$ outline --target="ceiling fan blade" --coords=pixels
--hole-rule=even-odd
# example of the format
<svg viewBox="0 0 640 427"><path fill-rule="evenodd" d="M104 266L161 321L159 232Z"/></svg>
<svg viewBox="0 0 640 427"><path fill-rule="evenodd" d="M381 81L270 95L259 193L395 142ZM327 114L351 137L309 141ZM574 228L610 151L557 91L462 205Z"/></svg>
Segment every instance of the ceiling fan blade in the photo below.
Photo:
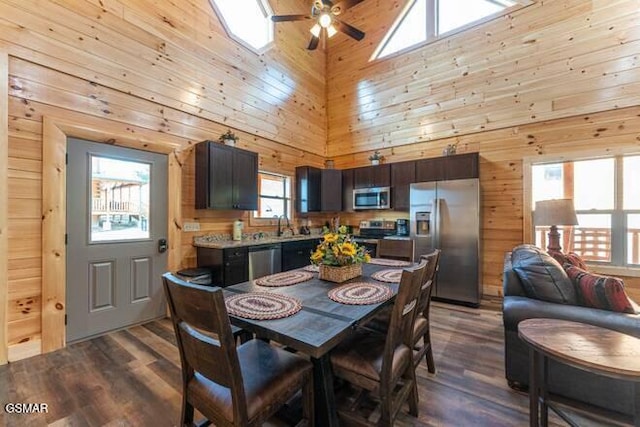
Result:
<svg viewBox="0 0 640 427"><path fill-rule="evenodd" d="M276 22L297 21L305 20L311 18L307 15L275 15L271 17L271 21Z"/></svg>
<svg viewBox="0 0 640 427"><path fill-rule="evenodd" d="M333 14L337 15L354 6L362 2L364 0L344 0L332 6L331 11Z"/></svg>
<svg viewBox="0 0 640 427"><path fill-rule="evenodd" d="M334 18L334 22L338 30L359 41L365 37L365 33L358 29L348 24L338 20Z"/></svg>
<svg viewBox="0 0 640 427"><path fill-rule="evenodd" d="M314 50L318 47L319 41L319 37L312 36L312 37L309 44L307 49L310 50Z"/></svg>

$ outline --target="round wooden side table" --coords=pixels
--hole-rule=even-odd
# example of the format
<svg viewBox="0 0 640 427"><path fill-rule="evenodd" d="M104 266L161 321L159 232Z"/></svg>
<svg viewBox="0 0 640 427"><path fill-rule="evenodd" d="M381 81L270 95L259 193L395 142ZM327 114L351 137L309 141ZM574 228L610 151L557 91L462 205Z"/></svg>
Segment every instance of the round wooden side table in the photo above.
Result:
<svg viewBox="0 0 640 427"><path fill-rule="evenodd" d="M518 324L519 336L530 348L530 382L529 386L530 406L530 426L548 426L548 409L550 408L571 425L577 425L550 402L547 389L548 373L548 359L551 358L559 362L599 375L635 382L634 391L634 425L640 427L640 339L623 333L587 324L564 320L541 318L524 320Z"/></svg>

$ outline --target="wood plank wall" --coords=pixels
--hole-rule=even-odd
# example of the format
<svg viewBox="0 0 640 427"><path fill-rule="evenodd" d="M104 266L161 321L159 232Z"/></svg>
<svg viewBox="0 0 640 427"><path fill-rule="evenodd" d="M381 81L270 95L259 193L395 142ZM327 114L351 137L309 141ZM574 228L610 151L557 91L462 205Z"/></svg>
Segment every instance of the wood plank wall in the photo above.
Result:
<svg viewBox="0 0 640 427"><path fill-rule="evenodd" d="M8 333L7 321L8 295L8 203L6 203L8 196L8 107L7 103L8 97L8 56L5 50L0 46L0 365L5 364L8 359L8 350L6 345Z"/></svg>
<svg viewBox="0 0 640 427"><path fill-rule="evenodd" d="M486 294L500 295L503 253L523 241L523 204L523 158L554 154L569 156L586 151L605 155L613 146L640 151L639 140L640 71L638 60L640 44L640 9L638 1L578 0L556 0L539 2L463 33L446 38L399 56L372 62L367 60L404 5L404 0L364 3L345 13L343 19L366 32L366 38L358 44L346 38L333 41L328 52L328 155L339 168L364 165L373 150L380 149L387 162L439 156L447 144L458 143L458 152L479 151L482 199L482 280ZM640 297L640 284L636 278L627 278L634 296ZM342 221L353 221L347 215Z"/></svg>
<svg viewBox="0 0 640 427"><path fill-rule="evenodd" d="M9 116L7 166L7 195L0 191L0 205L7 208L7 233L2 226L3 215L0 210L0 242L6 233L8 242L7 261L7 280L0 280L0 305L5 297L8 305L1 326L7 330L6 338L0 332L0 355L8 352L10 361L41 352L42 330L43 264L43 122L47 117L62 118L119 135L141 136L138 148L156 151L174 151L169 164L178 163L184 173L177 193L171 196L177 203L173 210L185 207L179 222L200 220L202 233L231 231L230 219L237 215L193 210L194 159L192 153L192 144L205 139L215 139L229 128L241 136L239 146L259 153L261 169L293 175L294 167L301 164L323 165L326 146L325 58L323 53L311 54L304 49L308 40L308 29L297 22L277 29L273 48L259 56L229 39L207 0L187 0L179 2L156 2L149 0L59 0L39 2L0 0L0 46L8 53L8 63L0 68L9 79L2 87L7 93L0 102L7 102ZM186 257L170 261L177 266L193 266L192 233L180 233L169 246L179 249L171 252L170 258L184 248ZM299 13L302 0L279 0L271 2L275 13Z"/></svg>

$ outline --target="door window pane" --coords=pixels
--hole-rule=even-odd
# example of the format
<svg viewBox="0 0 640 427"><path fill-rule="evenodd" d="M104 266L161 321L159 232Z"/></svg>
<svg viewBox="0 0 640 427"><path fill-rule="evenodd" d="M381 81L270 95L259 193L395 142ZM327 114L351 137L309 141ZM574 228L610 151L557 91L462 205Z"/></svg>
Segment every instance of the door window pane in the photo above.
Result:
<svg viewBox="0 0 640 427"><path fill-rule="evenodd" d="M574 227L573 233L572 246L571 250L575 252L587 261L592 261L611 262L611 214L577 214L579 226Z"/></svg>
<svg viewBox="0 0 640 427"><path fill-rule="evenodd" d="M640 264L640 214L629 214L627 217L627 263L632 264Z"/></svg>
<svg viewBox="0 0 640 427"><path fill-rule="evenodd" d="M614 185L615 181L614 174L615 169L613 157L606 159L602 159L574 162L574 205L576 210L585 210L594 209L607 210L614 209Z"/></svg>
<svg viewBox="0 0 640 427"><path fill-rule="evenodd" d="M623 161L623 178L624 182L623 187L623 209L640 209L640 156L634 156L632 157L625 157Z"/></svg>
<svg viewBox="0 0 640 427"><path fill-rule="evenodd" d="M91 156L91 201L90 218L91 242L97 242L146 239L150 237L149 230L150 171L150 164L109 158L97 156Z"/></svg>

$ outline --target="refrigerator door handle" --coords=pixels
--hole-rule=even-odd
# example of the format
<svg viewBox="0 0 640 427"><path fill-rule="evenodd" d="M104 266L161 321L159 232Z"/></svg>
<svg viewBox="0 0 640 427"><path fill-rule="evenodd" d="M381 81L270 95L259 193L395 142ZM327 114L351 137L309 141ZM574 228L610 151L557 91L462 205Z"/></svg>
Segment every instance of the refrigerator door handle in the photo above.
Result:
<svg viewBox="0 0 640 427"><path fill-rule="evenodd" d="M441 206L441 202L439 198L435 198L433 203L434 209L433 215L435 216L435 221L433 222L434 226L434 248L440 248L441 246L440 238L441 228L441 211L440 213Z"/></svg>

